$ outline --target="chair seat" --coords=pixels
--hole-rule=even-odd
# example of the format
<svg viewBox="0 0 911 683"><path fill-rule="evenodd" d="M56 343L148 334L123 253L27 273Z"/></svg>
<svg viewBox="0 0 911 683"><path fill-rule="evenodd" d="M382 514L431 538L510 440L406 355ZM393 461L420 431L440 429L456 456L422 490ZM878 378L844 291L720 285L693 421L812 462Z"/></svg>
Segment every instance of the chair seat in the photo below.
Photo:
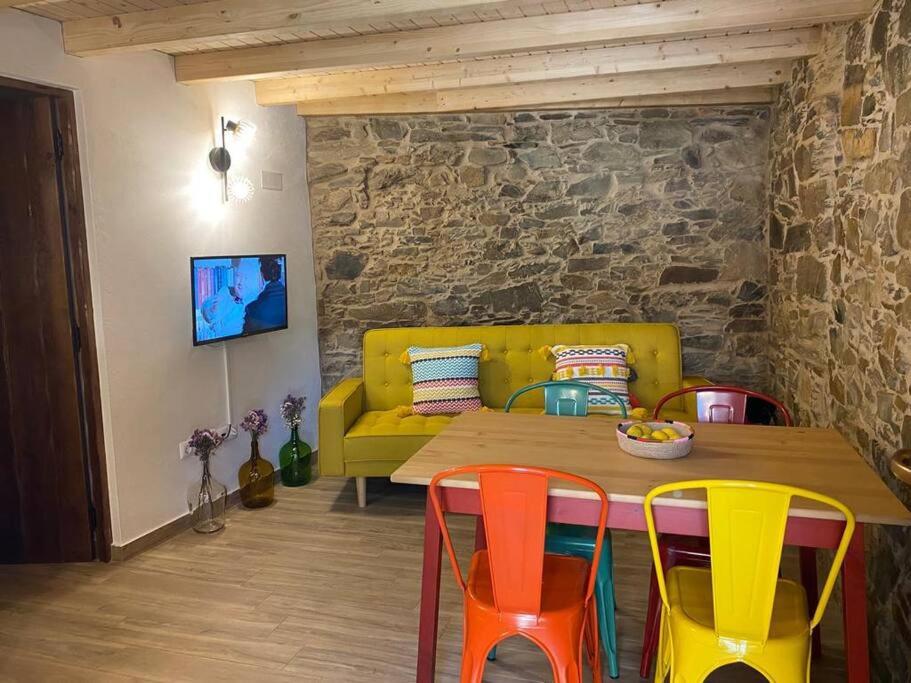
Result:
<svg viewBox="0 0 911 683"><path fill-rule="evenodd" d="M541 603L541 613L562 611L568 609L578 610L584 604L585 592L590 570L590 563L579 557L545 553L543 565ZM482 606L495 610L488 550L479 550L473 554L468 575L467 588L468 595Z"/></svg>
<svg viewBox="0 0 911 683"><path fill-rule="evenodd" d="M667 584L668 598L672 614L710 631L714 639L714 618L711 570L702 568L677 566L670 569L667 574ZM792 581L779 579L777 583L769 635L769 640L778 639L788 639L809 634L809 623L806 594L802 586Z"/></svg>

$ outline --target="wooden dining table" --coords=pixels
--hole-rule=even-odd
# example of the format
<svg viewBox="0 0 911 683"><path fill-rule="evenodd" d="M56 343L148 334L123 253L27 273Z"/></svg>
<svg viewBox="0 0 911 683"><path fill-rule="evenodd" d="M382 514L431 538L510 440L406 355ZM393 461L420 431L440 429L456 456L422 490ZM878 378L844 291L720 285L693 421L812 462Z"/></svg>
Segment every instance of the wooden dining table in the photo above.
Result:
<svg viewBox="0 0 911 683"><path fill-rule="evenodd" d="M843 501L856 515L857 525L841 570L846 668L849 683L865 683L869 680L864 543L864 524L911 525L911 514L845 439L834 429L700 423L696 425L693 449L688 456L673 461L635 458L618 448L615 417L568 418L534 414L475 412L460 415L391 475L393 482L428 486L434 475L451 467L476 464L509 464L545 467L569 472L595 481L609 495L607 526L614 529L646 531L643 501L647 491L660 484L695 479L732 479L774 482L813 490ZM439 525L429 500L426 506L418 652L416 679L419 683L431 683L435 673L442 539ZM843 534L844 520L837 513L801 499L793 500L784 543L805 548L836 548ZM656 498L654 511L658 532L708 537L706 500L697 493L685 496ZM548 518L552 521L596 526L600 503L592 493L560 483L549 490ZM477 515L480 529L480 502L476 479L447 479L441 491L441 501L446 512Z"/></svg>

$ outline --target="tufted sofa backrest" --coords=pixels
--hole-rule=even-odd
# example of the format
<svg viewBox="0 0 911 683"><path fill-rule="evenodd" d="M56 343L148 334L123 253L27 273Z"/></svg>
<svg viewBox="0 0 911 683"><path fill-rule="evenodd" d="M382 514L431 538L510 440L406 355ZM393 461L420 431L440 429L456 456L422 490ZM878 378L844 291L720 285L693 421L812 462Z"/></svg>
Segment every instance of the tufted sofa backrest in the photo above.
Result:
<svg viewBox="0 0 911 683"><path fill-rule="evenodd" d="M532 383L551 379L555 361L543 357L538 351L541 347L562 344L627 344L633 353L638 380L631 385L631 391L644 406L653 407L662 396L681 387L682 373L679 333L675 325L663 323L598 323L588 324L392 328L368 330L363 339L363 365L367 410L389 410L412 402L411 369L400 361L401 354L410 346L435 347L452 346L478 342L485 344L491 359L480 364L480 391L484 406L502 408L511 394L518 389ZM517 407L543 407L543 392L528 392L516 402Z"/></svg>

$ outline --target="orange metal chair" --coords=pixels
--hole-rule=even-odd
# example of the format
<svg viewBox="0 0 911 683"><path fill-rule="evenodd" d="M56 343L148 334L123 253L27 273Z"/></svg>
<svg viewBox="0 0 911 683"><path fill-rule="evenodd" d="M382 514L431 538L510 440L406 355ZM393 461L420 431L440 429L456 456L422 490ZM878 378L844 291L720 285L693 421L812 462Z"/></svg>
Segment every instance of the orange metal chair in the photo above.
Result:
<svg viewBox="0 0 911 683"><path fill-rule="evenodd" d="M577 683L582 681L582 649L584 644L596 682L602 679L597 615L593 593L607 518L608 500L603 490L591 481L571 474L540 468L504 465L480 465L454 468L439 473L431 481L429 492L456 579L464 597L463 649L460 681L464 683L481 683L488 650L504 639L517 634L528 638L544 651L551 665L555 683ZM592 563L580 557L544 553L550 480L561 480L592 491L602 501ZM447 478L477 475L487 548L473 552L466 581L459 567L440 501L441 482Z"/></svg>
<svg viewBox="0 0 911 683"><path fill-rule="evenodd" d="M821 620L855 528L854 514L841 502L813 491L777 484L748 481L703 480L667 484L655 488L645 497L644 508L662 604L660 640L655 682L663 682L669 672L673 682L701 681L718 668L736 662L745 663L775 683L810 683L811 636ZM845 519L845 528L816 608L808 615L807 596L799 583L779 578L779 567L791 502L794 497L813 501L835 509ZM696 489L705 491L712 562L711 569L682 566L671 567L665 575L652 508L657 496Z"/></svg>

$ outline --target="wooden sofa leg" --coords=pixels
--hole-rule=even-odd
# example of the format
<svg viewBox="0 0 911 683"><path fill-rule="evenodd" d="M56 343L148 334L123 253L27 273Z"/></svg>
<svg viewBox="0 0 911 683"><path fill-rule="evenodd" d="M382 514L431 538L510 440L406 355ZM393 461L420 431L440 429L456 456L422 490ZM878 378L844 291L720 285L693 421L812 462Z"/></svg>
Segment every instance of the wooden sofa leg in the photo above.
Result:
<svg viewBox="0 0 911 683"><path fill-rule="evenodd" d="M366 477L355 477L357 497L357 503L359 508L365 508L367 503L366 494Z"/></svg>

